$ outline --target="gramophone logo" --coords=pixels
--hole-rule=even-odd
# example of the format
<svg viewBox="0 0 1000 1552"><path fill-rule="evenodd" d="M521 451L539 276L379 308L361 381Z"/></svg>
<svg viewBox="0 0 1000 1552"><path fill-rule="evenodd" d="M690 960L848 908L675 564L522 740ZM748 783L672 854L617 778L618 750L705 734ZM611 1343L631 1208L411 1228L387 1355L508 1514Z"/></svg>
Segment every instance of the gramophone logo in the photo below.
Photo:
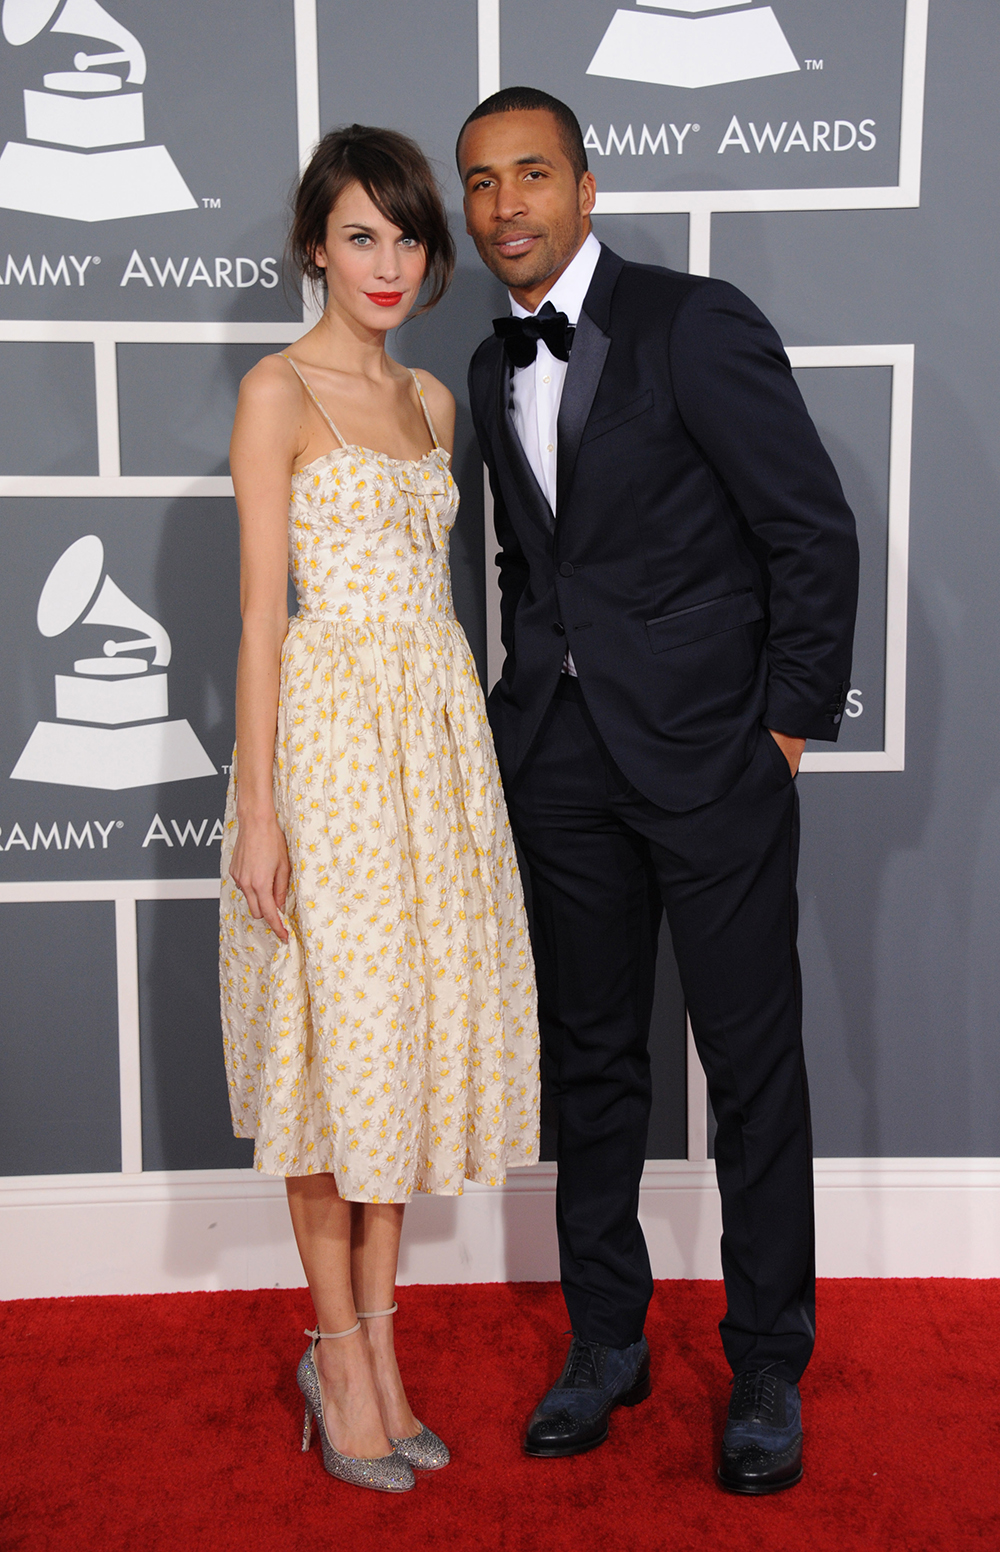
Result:
<svg viewBox="0 0 1000 1552"><path fill-rule="evenodd" d="M637 0L647 11L617 10L588 68L587 74L686 88L698 88L798 71L799 66L771 6L747 7L751 0ZM649 14L651 10L681 14Z"/></svg>
<svg viewBox="0 0 1000 1552"><path fill-rule="evenodd" d="M71 543L52 568L41 591L37 612L38 631L47 638L57 637L77 623L140 631L143 635L122 641L104 640L102 656L77 659L72 674L55 674L56 722L38 722L10 778L113 791L213 775L218 773L187 720L168 720L168 666L171 655L170 637L162 625L130 600L104 571L104 546L92 533ZM136 654L152 649L152 660Z"/></svg>
<svg viewBox="0 0 1000 1552"><path fill-rule="evenodd" d="M16 48L31 42L51 21L51 31L112 44L112 52L73 54L73 69L44 74L41 90L24 89L26 143L9 141L0 157L0 207L90 222L194 208L198 205L164 145L145 146L143 94L139 89L146 77L146 57L139 41L95 0L3 0L0 22L5 40ZM127 64L124 80L118 72L92 68Z"/></svg>

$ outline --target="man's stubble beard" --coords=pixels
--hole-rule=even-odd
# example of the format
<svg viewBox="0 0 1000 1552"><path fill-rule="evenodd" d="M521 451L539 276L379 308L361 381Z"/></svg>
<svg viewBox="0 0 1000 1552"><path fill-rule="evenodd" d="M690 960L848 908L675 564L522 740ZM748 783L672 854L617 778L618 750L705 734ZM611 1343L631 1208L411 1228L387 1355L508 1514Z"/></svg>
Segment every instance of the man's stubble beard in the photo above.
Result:
<svg viewBox="0 0 1000 1552"><path fill-rule="evenodd" d="M477 249L486 267L510 290L529 290L542 284L550 277L564 269L584 241L584 229L582 222L573 233L551 232L546 233L541 246L530 255L532 262L531 269L515 260L505 262L491 242L475 240ZM558 238L565 235L564 243L558 243Z"/></svg>

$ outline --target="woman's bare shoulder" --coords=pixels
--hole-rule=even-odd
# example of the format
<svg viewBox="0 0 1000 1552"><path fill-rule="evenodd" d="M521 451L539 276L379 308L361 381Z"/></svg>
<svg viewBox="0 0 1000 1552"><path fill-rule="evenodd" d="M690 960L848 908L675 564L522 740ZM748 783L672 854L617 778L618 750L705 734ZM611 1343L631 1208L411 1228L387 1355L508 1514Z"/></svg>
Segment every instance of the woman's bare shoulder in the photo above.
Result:
<svg viewBox="0 0 1000 1552"><path fill-rule="evenodd" d="M425 369L419 367L416 371L432 419L442 442L450 449L453 441L456 409L454 396L444 384Z"/></svg>
<svg viewBox="0 0 1000 1552"><path fill-rule="evenodd" d="M432 407L436 403L444 407L454 407L455 402L454 397L448 388L425 368L414 368L420 381L421 386Z"/></svg>
<svg viewBox="0 0 1000 1552"><path fill-rule="evenodd" d="M241 380L239 396L242 404L251 409L297 408L301 402L302 386L287 359L276 353L261 358Z"/></svg>

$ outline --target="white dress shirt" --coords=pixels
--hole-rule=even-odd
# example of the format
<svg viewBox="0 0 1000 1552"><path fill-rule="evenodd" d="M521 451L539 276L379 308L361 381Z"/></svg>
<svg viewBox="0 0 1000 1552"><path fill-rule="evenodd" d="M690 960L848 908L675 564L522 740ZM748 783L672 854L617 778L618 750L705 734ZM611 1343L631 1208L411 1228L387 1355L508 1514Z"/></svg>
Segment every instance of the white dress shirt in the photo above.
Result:
<svg viewBox="0 0 1000 1552"><path fill-rule="evenodd" d="M512 376L512 415L516 431L530 466L554 515L556 508L557 465L557 423L568 363L554 358L544 341L539 340L534 363L514 370ZM565 313L571 326L576 327L600 254L600 243L591 231L574 258L539 305L550 302L556 311ZM511 297L511 310L514 317L528 317L532 314ZM576 676L571 655L567 649L564 671Z"/></svg>

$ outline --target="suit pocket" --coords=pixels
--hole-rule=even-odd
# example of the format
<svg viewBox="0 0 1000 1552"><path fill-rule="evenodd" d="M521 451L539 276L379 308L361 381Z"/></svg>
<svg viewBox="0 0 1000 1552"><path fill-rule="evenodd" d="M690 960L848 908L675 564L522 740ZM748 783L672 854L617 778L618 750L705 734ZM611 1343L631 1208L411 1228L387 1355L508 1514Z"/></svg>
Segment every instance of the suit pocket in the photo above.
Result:
<svg viewBox="0 0 1000 1552"><path fill-rule="evenodd" d="M651 650L657 654L707 637L753 623L764 617L763 607L751 589L736 592L645 622Z"/></svg>
<svg viewBox="0 0 1000 1552"><path fill-rule="evenodd" d="M589 422L585 429L581 445L589 442L631 421L652 408L654 399L651 388L635 399L611 413Z"/></svg>

